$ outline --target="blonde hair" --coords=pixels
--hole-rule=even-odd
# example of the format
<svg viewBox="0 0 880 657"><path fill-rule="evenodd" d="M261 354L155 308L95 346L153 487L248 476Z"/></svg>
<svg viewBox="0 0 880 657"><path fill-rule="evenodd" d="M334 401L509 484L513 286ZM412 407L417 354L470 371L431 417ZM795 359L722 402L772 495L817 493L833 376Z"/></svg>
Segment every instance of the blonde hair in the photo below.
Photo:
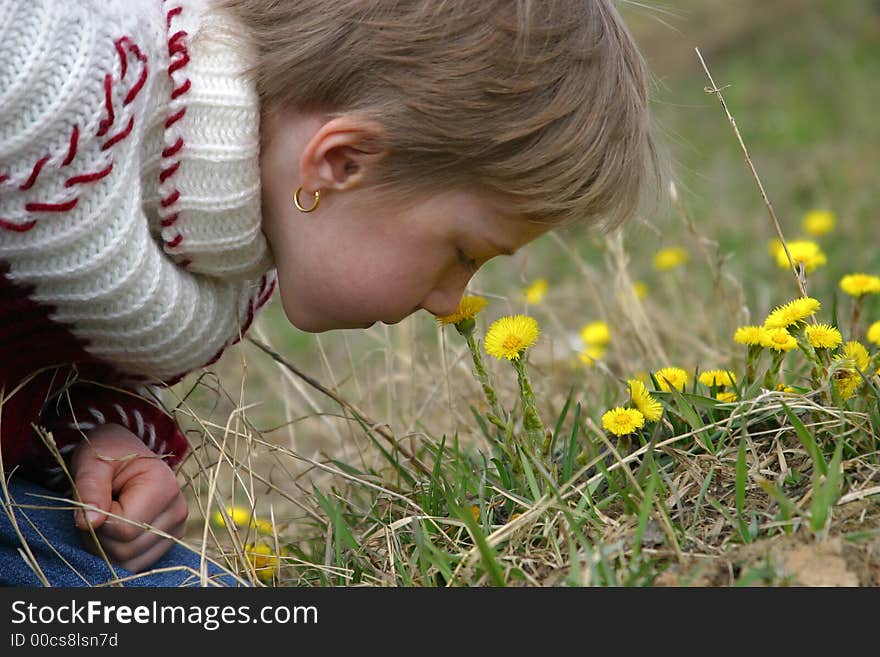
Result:
<svg viewBox="0 0 880 657"><path fill-rule="evenodd" d="M510 213L553 223L583 220L613 227L637 210L647 188L659 189L659 162L650 127L646 67L633 39L610 0L215 0L215 5L238 20L257 52L253 73L264 112L290 108L331 114L354 113L379 122L386 131L388 153L373 182L392 189L431 191L450 188L473 189L507 200Z"/></svg>

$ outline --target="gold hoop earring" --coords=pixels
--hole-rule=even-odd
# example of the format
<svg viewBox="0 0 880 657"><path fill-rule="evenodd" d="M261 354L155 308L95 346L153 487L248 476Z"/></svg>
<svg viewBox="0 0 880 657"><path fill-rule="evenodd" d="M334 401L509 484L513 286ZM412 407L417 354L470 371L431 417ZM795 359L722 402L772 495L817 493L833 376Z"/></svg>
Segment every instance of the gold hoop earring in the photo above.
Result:
<svg viewBox="0 0 880 657"><path fill-rule="evenodd" d="M314 193L314 202L312 206L308 208L304 207L300 201L299 197L303 187L299 186L295 191L293 198L295 206L298 210L304 213L308 213L312 212L318 208L320 201L320 190L316 190Z"/></svg>

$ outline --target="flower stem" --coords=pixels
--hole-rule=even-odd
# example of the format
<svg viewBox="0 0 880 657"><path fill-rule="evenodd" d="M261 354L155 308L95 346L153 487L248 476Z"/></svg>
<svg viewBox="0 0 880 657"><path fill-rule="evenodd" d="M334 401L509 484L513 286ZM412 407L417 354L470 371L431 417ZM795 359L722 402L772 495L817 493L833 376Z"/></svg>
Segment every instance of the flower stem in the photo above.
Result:
<svg viewBox="0 0 880 657"><path fill-rule="evenodd" d="M491 383L480 352L473 337L473 332L465 334L466 341L471 354L474 365L474 371L482 387L487 400L490 412L487 416L491 423L506 432L508 423L506 413L499 403L497 395Z"/></svg>
<svg viewBox="0 0 880 657"><path fill-rule="evenodd" d="M533 449L545 451L549 448L549 444L546 440L546 433L536 407L536 402L523 359L522 354L511 361L516 369L521 398L523 405L523 425Z"/></svg>

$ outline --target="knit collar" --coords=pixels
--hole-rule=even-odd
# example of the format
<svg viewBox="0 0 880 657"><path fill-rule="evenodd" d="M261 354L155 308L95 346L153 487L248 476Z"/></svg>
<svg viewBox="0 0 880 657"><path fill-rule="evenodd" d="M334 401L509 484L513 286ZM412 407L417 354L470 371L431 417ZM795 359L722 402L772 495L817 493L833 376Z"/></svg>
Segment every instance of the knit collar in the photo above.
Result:
<svg viewBox="0 0 880 657"><path fill-rule="evenodd" d="M250 50L228 17L207 13L205 0L189 0L168 13L168 74L171 86L165 126L162 170L160 176L160 214L165 251L191 271L227 278L258 278L272 266L270 253L261 229L261 204L259 162L259 104L255 86L245 74L251 60Z"/></svg>

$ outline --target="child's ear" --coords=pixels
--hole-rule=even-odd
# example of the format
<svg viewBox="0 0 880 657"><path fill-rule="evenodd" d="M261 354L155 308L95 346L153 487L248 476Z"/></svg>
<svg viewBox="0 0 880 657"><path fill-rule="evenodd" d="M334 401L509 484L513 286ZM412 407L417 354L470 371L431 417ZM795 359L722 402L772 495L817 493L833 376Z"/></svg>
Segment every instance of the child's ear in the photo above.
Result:
<svg viewBox="0 0 880 657"><path fill-rule="evenodd" d="M348 190L361 184L373 167L377 166L387 152L385 133L380 124L356 116L344 115L330 120L323 124L306 144L300 160L300 181L304 190L311 192L318 190Z"/></svg>

